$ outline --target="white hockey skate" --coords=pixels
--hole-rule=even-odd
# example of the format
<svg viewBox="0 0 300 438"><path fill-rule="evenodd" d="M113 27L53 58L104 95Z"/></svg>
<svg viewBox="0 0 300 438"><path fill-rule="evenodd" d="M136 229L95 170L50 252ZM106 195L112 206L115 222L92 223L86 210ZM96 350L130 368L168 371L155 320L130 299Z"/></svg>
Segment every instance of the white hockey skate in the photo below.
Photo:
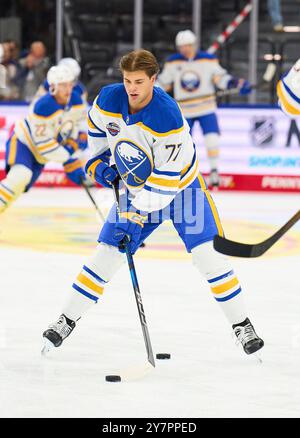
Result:
<svg viewBox="0 0 300 438"><path fill-rule="evenodd" d="M42 355L47 354L52 348L60 346L64 340L64 339L68 337L75 327L77 323L67 318L63 313L58 320L58 321L50 325L48 329L43 333L44 343L42 350Z"/></svg>
<svg viewBox="0 0 300 438"><path fill-rule="evenodd" d="M234 333L236 337L236 343L241 344L246 354L250 355L254 353L259 362L262 362L260 356L257 352L264 346L264 341L260 338L258 336L255 331L253 326L247 317L242 323L236 324L232 326Z"/></svg>

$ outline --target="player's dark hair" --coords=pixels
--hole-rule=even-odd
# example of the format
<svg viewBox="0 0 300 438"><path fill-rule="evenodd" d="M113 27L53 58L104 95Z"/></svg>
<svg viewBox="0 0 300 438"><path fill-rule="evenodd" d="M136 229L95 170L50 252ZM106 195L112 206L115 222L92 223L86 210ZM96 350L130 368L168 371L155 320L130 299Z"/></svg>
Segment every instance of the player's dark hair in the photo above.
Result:
<svg viewBox="0 0 300 438"><path fill-rule="evenodd" d="M127 71L128 72L140 71L144 71L147 75L150 78L159 72L159 65L154 55L149 51L142 49L132 51L125 55L120 59L119 66L121 72Z"/></svg>

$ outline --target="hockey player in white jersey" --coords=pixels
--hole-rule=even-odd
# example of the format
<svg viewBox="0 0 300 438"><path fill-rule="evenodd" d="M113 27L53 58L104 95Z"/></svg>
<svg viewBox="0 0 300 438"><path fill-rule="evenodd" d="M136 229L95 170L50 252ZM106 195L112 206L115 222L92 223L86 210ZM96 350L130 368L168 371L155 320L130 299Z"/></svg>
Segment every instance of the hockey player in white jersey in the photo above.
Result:
<svg viewBox="0 0 300 438"><path fill-rule="evenodd" d="M72 156L79 147L77 141L79 127L86 116L85 107L80 96L73 89L73 74L68 68L61 66L54 66L48 71L47 78L50 85L50 92L41 97L29 111L28 117L15 123L14 129L6 145L6 176L0 183L0 214L22 193L28 191L38 178L47 162L51 161L62 163L67 177L76 184L81 185L86 176L79 159Z"/></svg>
<svg viewBox="0 0 300 438"><path fill-rule="evenodd" d="M58 62L58 66L64 66L68 68L72 72L73 76L73 91L79 94L84 104L88 105L87 99L88 95L87 90L84 84L80 81L81 69L79 64L76 59L69 57L63 58ZM87 149L87 133L85 120L79 129L78 138L78 143L81 150ZM39 87L35 96L32 103L33 104L42 96L49 92L50 86L47 77Z"/></svg>
<svg viewBox="0 0 300 438"><path fill-rule="evenodd" d="M277 93L279 101L279 105L284 113L291 117L296 117L300 115L300 58L287 73L285 73L280 80L277 85Z"/></svg>
<svg viewBox="0 0 300 438"><path fill-rule="evenodd" d="M74 79L73 90L79 94L82 99L84 103L87 103L87 92L86 88L83 83L79 80L81 73L81 68L79 64L76 59L68 57L69 58L63 58L58 62L57 66L64 66L68 68L72 73ZM45 94L49 92L50 85L46 78L39 88L34 98L34 101L41 97Z"/></svg>
<svg viewBox="0 0 300 438"><path fill-rule="evenodd" d="M196 44L196 36L191 30L184 30L177 33L175 44L179 52L167 58L162 72L158 77L159 84L167 91L173 90L174 98L179 102L184 115L188 122L192 132L194 124L198 121L202 130L208 158L210 166L210 175L209 182L212 187L218 187L220 182L218 173L219 151L219 139L220 131L216 114L216 108L215 87L222 89L226 89L240 87L240 94L246 94L250 92L251 88L249 82L242 79L238 79L227 73L225 69L221 67L216 56L204 51L198 50Z"/></svg>
<svg viewBox="0 0 300 438"><path fill-rule="evenodd" d="M209 284L213 296L224 312L245 352L251 354L263 347L263 341L256 333L248 317L240 284L229 261L225 257L214 250L212 241L216 234L224 234L215 205L200 173L196 150L190 135L190 129L177 104L163 89L154 86L159 67L155 57L147 50L138 50L121 57L120 68L123 74L123 84L116 84L104 87L95 100L89 114L89 142L94 152L86 167L87 173L102 185L109 187L119 174L126 188L121 205L121 213L117 214L115 204L112 208L98 238L99 245L94 255L83 267L74 281L60 318L43 333L46 350L54 346L58 347L73 330L77 322L102 296L104 288L125 260L121 243L125 236L129 238L130 252L135 253L145 239L166 219L171 219L188 252L192 254L193 262ZM118 171L109 164L112 157Z"/></svg>

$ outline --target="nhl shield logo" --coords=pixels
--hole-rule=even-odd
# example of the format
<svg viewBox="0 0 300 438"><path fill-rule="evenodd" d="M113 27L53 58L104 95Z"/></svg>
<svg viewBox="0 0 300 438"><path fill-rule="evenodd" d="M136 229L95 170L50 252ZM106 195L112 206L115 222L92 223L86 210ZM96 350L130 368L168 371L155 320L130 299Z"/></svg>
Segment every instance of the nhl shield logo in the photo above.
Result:
<svg viewBox="0 0 300 438"><path fill-rule="evenodd" d="M115 163L122 178L127 185L133 187L137 187L143 185L151 173L153 168L153 164L148 155L141 147L131 141L125 139L119 141L116 145L114 152Z"/></svg>
<svg viewBox="0 0 300 438"><path fill-rule="evenodd" d="M275 130L274 121L273 117L254 117L252 120L252 127L251 134L252 140L255 146L260 147L266 147L271 146L274 139L275 134Z"/></svg>
<svg viewBox="0 0 300 438"><path fill-rule="evenodd" d="M112 136L116 136L120 131L120 128L118 124L114 122L111 122L107 124L106 127L108 131Z"/></svg>

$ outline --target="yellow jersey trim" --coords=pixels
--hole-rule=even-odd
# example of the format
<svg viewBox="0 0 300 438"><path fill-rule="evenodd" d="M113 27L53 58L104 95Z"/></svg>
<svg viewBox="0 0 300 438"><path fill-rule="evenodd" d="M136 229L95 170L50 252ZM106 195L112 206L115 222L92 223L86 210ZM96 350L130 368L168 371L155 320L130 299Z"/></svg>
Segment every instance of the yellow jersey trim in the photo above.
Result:
<svg viewBox="0 0 300 438"><path fill-rule="evenodd" d="M38 146L38 150L41 151L45 151L45 150L53 148L53 147L56 143L58 146L58 143L54 140L52 140L52 141L42 146Z"/></svg>
<svg viewBox="0 0 300 438"><path fill-rule="evenodd" d="M5 192L0 188L0 195L2 195L4 199L8 202L10 202L13 198L13 196L8 194Z"/></svg>
<svg viewBox="0 0 300 438"><path fill-rule="evenodd" d="M59 114L63 112L64 111L60 109L58 110L51 115L50 116L46 116L38 115L34 113L32 113L28 116L30 117L34 117L36 118L45 120L46 119L48 120L53 118L57 116Z"/></svg>
<svg viewBox="0 0 300 438"><path fill-rule="evenodd" d="M87 172L87 173L95 182L95 172L96 168L102 161L103 160L99 159L95 161L88 167Z"/></svg>
<svg viewBox="0 0 300 438"><path fill-rule="evenodd" d="M20 124L20 125L26 139L27 143L27 145L33 154L34 156L40 164L44 164L48 161L46 159L38 154L35 148L35 146L28 133L26 128L23 123L22 121Z"/></svg>
<svg viewBox="0 0 300 438"><path fill-rule="evenodd" d="M300 114L300 110L295 107L291 104L289 103L284 94L282 88L282 84L280 80L277 85L277 91L279 98L287 112L291 114L298 115Z"/></svg>
<svg viewBox="0 0 300 438"><path fill-rule="evenodd" d="M180 189L185 188L194 180L198 171L198 160L196 160L192 169L191 170L193 169L192 173L187 178L182 180L179 185L179 187Z"/></svg>
<svg viewBox="0 0 300 438"><path fill-rule="evenodd" d="M14 164L15 163L17 148L17 138L15 134L14 134L11 139L10 144L10 149L8 159L8 163L10 166Z"/></svg>
<svg viewBox="0 0 300 438"><path fill-rule="evenodd" d="M139 122L135 124L139 126L143 129L149 132L153 135L160 137L165 137L172 134L176 134L183 131L184 129L184 125L181 127L177 129L171 130L164 133L159 133L153 130L147 126L142 123L143 122Z"/></svg>
<svg viewBox="0 0 300 438"><path fill-rule="evenodd" d="M204 190L204 192L206 196L212 211L214 219L215 220L218 231L218 234L221 236L225 235L224 234L223 230L218 213L216 207L212 198L208 190Z"/></svg>
<svg viewBox="0 0 300 438"><path fill-rule="evenodd" d="M105 115L119 118L122 118L122 114L120 113L115 113L107 111L102 109L96 104L95 105L96 107L99 111L100 112Z"/></svg>
<svg viewBox="0 0 300 438"><path fill-rule="evenodd" d="M180 180L167 180L162 178L158 178L150 175L147 180L147 182L157 185L163 186L166 187L172 187L177 188L179 185Z"/></svg>

